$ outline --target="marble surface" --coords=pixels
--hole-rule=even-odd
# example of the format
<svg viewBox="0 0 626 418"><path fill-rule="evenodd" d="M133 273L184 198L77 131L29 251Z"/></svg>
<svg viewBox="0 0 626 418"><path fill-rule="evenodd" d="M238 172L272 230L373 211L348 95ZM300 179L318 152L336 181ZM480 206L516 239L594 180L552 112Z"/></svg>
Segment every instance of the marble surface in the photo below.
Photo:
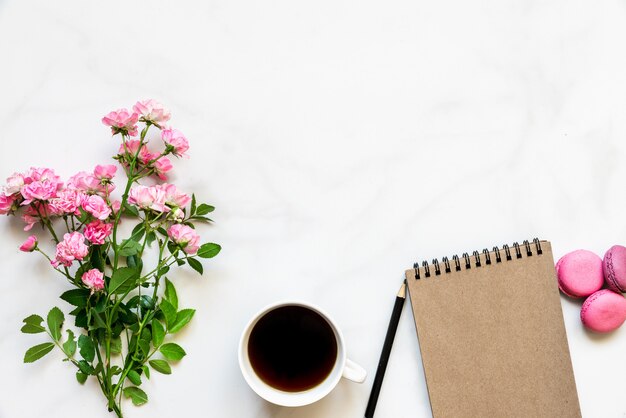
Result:
<svg viewBox="0 0 626 418"><path fill-rule="evenodd" d="M204 238L223 244L223 253L207 265L202 279L186 270L176 275L181 305L198 309L194 322L176 339L189 353L170 376L155 375L145 386L151 401L141 408L125 405L127 417L215 417L276 418L362 417L393 302L403 272L413 261L535 237L552 240L556 257L579 247L602 253L611 245L626 242L626 195L624 191L626 143L626 1L618 0L591 2L551 1L333 1L243 0L109 2L0 0L0 177L34 166L55 166L64 177L106 161L118 146L98 120L110 109L132 105L136 99L154 97L171 107L173 121L191 140L190 160L176 162L174 181L216 206L215 225L201 230ZM246 385L237 366L238 335L251 315L264 305L287 297L309 300L331 313L342 327L351 358L371 372L365 385L342 382L328 397L311 406L295 409L275 407L258 398ZM67 313L70 307L57 297L67 288L40 259L16 251L25 234L16 222L0 221L0 369L4 373L0 393L0 418L108 416L96 384L79 387L69 366L54 352L34 366L21 364L24 350L40 340L19 332L22 317L58 305ZM606 337L586 333L578 320L580 303L561 298L583 417L626 417L623 391L626 384L626 327ZM391 418L430 416L430 409L409 305L404 310L376 415Z"/></svg>

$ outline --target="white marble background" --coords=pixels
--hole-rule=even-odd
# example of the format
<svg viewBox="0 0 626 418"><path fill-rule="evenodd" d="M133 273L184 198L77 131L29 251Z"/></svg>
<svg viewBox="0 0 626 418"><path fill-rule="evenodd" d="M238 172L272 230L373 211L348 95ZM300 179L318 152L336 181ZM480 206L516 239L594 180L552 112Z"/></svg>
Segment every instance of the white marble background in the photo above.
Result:
<svg viewBox="0 0 626 418"><path fill-rule="evenodd" d="M223 253L207 266L203 279L187 271L176 276L182 305L198 308L195 320L177 340L189 353L170 376L156 375L145 385L151 401L140 409L126 403L127 417L210 417L276 418L362 417L392 304L404 270L415 260L540 236L552 240L556 256L581 247L602 253L614 243L626 243L626 164L626 0L469 1L244 0L103 2L0 0L0 178L33 165L53 165L64 177L106 161L118 147L99 118L109 110L133 104L136 99L155 97L171 107L174 123L191 139L191 160L176 162L175 181L217 207L214 226L202 230L206 239L223 244ZM242 381L235 354L240 331L254 311L273 301L295 296L323 306L342 325L352 358L371 371L366 385L342 382L330 396L308 408L277 408L259 399ZM56 351L34 365L22 365L23 351L40 340L19 332L22 317L57 306L70 310L57 296L67 288L39 259L16 251L25 234L13 219L2 219L0 249L0 418L109 417L96 384L79 387L70 368ZM626 417L626 327L604 338L585 333L578 319L580 303L561 299L584 417ZM411 313L406 305L376 416L394 418L430 416Z"/></svg>

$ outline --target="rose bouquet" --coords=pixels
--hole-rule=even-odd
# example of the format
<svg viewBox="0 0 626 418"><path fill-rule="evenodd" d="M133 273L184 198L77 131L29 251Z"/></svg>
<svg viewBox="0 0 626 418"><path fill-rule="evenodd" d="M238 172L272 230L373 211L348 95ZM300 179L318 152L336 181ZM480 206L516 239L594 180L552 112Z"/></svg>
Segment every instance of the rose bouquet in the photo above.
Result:
<svg viewBox="0 0 626 418"><path fill-rule="evenodd" d="M60 297L73 307L74 325L80 332L66 327L66 336L62 331L65 320L63 312L57 306L51 309L45 319L37 314L25 318L22 333L47 334L50 340L34 346L26 351L24 362L31 363L41 358L56 347L62 351L65 360L76 368L76 378L81 384L90 378L96 379L107 400L107 409L122 418L121 397L130 398L135 406L146 403L149 396L140 388L143 379L150 379L151 370L165 374L171 374L171 363L182 359L187 353L167 335L179 332L194 316L194 309L180 309L176 289L168 275L172 267L187 265L202 275L204 267L198 259L215 257L222 248L214 243L201 244L194 224L212 221L205 216L215 208L206 204L197 204L195 196L183 193L173 184L163 183L172 166L169 156L184 157L189 147L187 139L180 131L166 126L171 114L153 99L136 103L131 111L122 109L108 113L102 120L121 141L115 157L127 179L119 201L114 195L114 179L117 169L116 165L98 165L91 173L81 172L73 176L64 184L51 168L35 168L10 176L0 196L0 214L21 216L28 231L38 226L52 238L54 253L45 251L46 240L31 234L21 246L19 250L42 254L54 270L66 279L70 286ZM148 132L153 128L160 130L160 151L149 150ZM123 237L119 227L123 220L137 225Z"/></svg>

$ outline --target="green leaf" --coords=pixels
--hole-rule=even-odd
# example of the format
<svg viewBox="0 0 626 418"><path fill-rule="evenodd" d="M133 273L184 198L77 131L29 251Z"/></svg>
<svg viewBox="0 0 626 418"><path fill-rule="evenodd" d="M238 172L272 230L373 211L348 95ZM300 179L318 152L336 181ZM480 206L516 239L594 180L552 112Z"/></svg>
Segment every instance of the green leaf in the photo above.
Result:
<svg viewBox="0 0 626 418"><path fill-rule="evenodd" d="M216 256L221 250L221 246L217 244L213 243L204 243L199 249L197 253L198 256L202 258L211 258Z"/></svg>
<svg viewBox="0 0 626 418"><path fill-rule="evenodd" d="M43 323L43 319L41 316L34 314L23 319L23 322L27 324L37 325L41 325L42 321Z"/></svg>
<svg viewBox="0 0 626 418"><path fill-rule="evenodd" d="M143 295L140 297L139 295L135 295L127 302L126 306L131 309L135 308L140 307L145 310L153 310L153 302L151 297L147 295Z"/></svg>
<svg viewBox="0 0 626 418"><path fill-rule="evenodd" d="M95 369L85 360L80 360L77 365L82 373L89 375L94 375L95 373Z"/></svg>
<svg viewBox="0 0 626 418"><path fill-rule="evenodd" d="M173 255L176 256L180 248L179 247L177 244L171 241L170 240L167 244L168 251Z"/></svg>
<svg viewBox="0 0 626 418"><path fill-rule="evenodd" d="M100 374L103 370L103 364L100 362L98 362L96 368L95 366L94 373L92 374L96 375Z"/></svg>
<svg viewBox="0 0 626 418"><path fill-rule="evenodd" d="M130 239L136 241L140 241L141 239L144 235L146 230L145 223L141 222L134 227L131 233Z"/></svg>
<svg viewBox="0 0 626 418"><path fill-rule="evenodd" d="M212 219L205 216L194 216L189 219L195 221L200 221L213 222L213 220Z"/></svg>
<svg viewBox="0 0 626 418"><path fill-rule="evenodd" d="M175 361L180 360L187 354L184 349L177 344L173 343L168 343L161 346L160 351L166 359Z"/></svg>
<svg viewBox="0 0 626 418"><path fill-rule="evenodd" d="M90 337L84 335L80 335L78 339L78 345L80 354L86 361L90 363L94 360L95 352L95 348L93 342Z"/></svg>
<svg viewBox="0 0 626 418"><path fill-rule="evenodd" d="M138 270L134 268L126 267L121 268L113 272L111 279L108 286L108 290L109 294L122 294L127 292L131 290L135 287L139 274Z"/></svg>
<svg viewBox="0 0 626 418"><path fill-rule="evenodd" d="M60 309L55 307L49 311L47 318L47 322L51 335L55 341L59 340L61 336L61 328L63 324L64 320L64 315Z"/></svg>
<svg viewBox="0 0 626 418"><path fill-rule="evenodd" d="M139 406L144 404L148 402L148 397L146 393L141 389L137 387L131 387L133 386L124 388L123 392L126 398L130 398L135 406Z"/></svg>
<svg viewBox="0 0 626 418"><path fill-rule="evenodd" d="M45 328L41 325L43 321L43 318L37 315L31 315L22 321L26 324L20 329L24 333L34 334L38 333L45 332Z"/></svg>
<svg viewBox="0 0 626 418"><path fill-rule="evenodd" d="M142 331L141 335L137 343L142 352L147 356L150 352L150 343L152 339L152 336L150 330L146 328L145 327Z"/></svg>
<svg viewBox="0 0 626 418"><path fill-rule="evenodd" d="M142 248L141 244L133 239L126 239L122 241L122 242L118 251L118 254L126 257L135 255L140 252Z"/></svg>
<svg viewBox="0 0 626 418"><path fill-rule="evenodd" d="M168 273L170 269L170 267L169 266L165 266L161 268L160 268L157 273L158 276L161 277Z"/></svg>
<svg viewBox="0 0 626 418"><path fill-rule="evenodd" d="M77 283L81 283L81 279L83 274L88 270L89 265L86 263L85 263L77 269L74 275L74 282Z"/></svg>
<svg viewBox="0 0 626 418"><path fill-rule="evenodd" d="M181 330L193 317L195 313L195 309L183 309L177 313L176 319L172 326L169 327L169 333L175 333Z"/></svg>
<svg viewBox="0 0 626 418"><path fill-rule="evenodd" d="M138 386L142 384L141 378L139 374L135 371L134 370L130 370L127 375L128 378L134 385Z"/></svg>
<svg viewBox="0 0 626 418"><path fill-rule="evenodd" d="M170 280L166 278L165 281L165 285L164 298L169 301L176 311L177 309L178 311L178 298L176 290L173 284Z"/></svg>
<svg viewBox="0 0 626 418"><path fill-rule="evenodd" d="M139 339L137 342L138 345L140 349L140 352L143 353L143 356L146 357L150 354L150 342L145 340Z"/></svg>
<svg viewBox="0 0 626 418"><path fill-rule="evenodd" d="M80 384L84 384L86 381L88 377L88 375L83 373L79 371L77 371L76 374L76 379Z"/></svg>
<svg viewBox="0 0 626 418"><path fill-rule="evenodd" d="M103 295L99 297L99 299L96 304L93 308L94 311L98 313L102 313L105 311L106 305L108 301L107 296Z"/></svg>
<svg viewBox="0 0 626 418"><path fill-rule="evenodd" d="M159 347L162 343L164 339L165 335L165 330L161 322L156 319L153 319L152 324L152 340L153 344L155 347Z"/></svg>
<svg viewBox="0 0 626 418"><path fill-rule="evenodd" d="M148 366L147 365L143 365L142 368L142 370L144 374L147 378L148 379L150 379L150 370Z"/></svg>
<svg viewBox="0 0 626 418"><path fill-rule="evenodd" d="M132 268L136 268L138 264L138 261L137 254L133 254L135 255L130 255L126 257L126 262L127 266Z"/></svg>
<svg viewBox="0 0 626 418"><path fill-rule="evenodd" d="M111 353L116 355L121 353L122 349L122 342L120 337L118 335L118 337L111 339L111 343L110 348Z"/></svg>
<svg viewBox="0 0 626 418"><path fill-rule="evenodd" d="M28 349L24 355L24 363L31 363L38 360L50 352L54 347L54 343L42 343L44 344L39 344Z"/></svg>
<svg viewBox="0 0 626 418"><path fill-rule="evenodd" d="M190 215L192 216L195 214L196 210L196 199L195 194L192 194L192 197L190 209Z"/></svg>
<svg viewBox="0 0 626 418"><path fill-rule="evenodd" d="M68 336L66 342L63 344L63 348L66 353L67 354L71 357L75 354L77 345L74 334L71 330L68 329L67 332Z"/></svg>
<svg viewBox="0 0 626 418"><path fill-rule="evenodd" d="M123 212L125 215L130 216L139 217L139 213L137 208L136 207L131 205L126 202L123 207Z"/></svg>
<svg viewBox="0 0 626 418"><path fill-rule="evenodd" d="M150 340L151 342L152 336L151 332L149 328L145 327L142 331L141 334L140 339L146 340L149 344Z"/></svg>
<svg viewBox="0 0 626 418"><path fill-rule="evenodd" d="M78 288L80 289L75 289L69 290L63 293L60 298L67 302L71 305L78 307L85 307L90 295L90 291L87 289L82 289Z"/></svg>
<svg viewBox="0 0 626 418"><path fill-rule="evenodd" d="M28 334L35 334L45 332L45 328L41 326L38 326L30 324L26 324L22 326L21 331L22 332Z"/></svg>
<svg viewBox="0 0 626 418"><path fill-rule="evenodd" d="M197 209L195 215L200 216L202 216L214 211L215 208L213 206L206 204L201 204Z"/></svg>
<svg viewBox="0 0 626 418"><path fill-rule="evenodd" d="M81 328L86 328L88 327L88 323L87 314L85 311L86 310L82 310L76 314L75 319L75 326Z"/></svg>
<svg viewBox="0 0 626 418"><path fill-rule="evenodd" d="M100 250L101 246L95 245L94 245L90 256L91 266L93 268L95 268L101 271L104 271L104 261L101 255L101 251Z"/></svg>
<svg viewBox="0 0 626 418"><path fill-rule="evenodd" d="M95 308L91 308L90 313L92 320L93 318L93 323L89 325L88 329L93 330L102 328L106 328L106 325L100 313L97 312Z"/></svg>
<svg viewBox="0 0 626 418"><path fill-rule="evenodd" d="M197 260L193 258L187 258L187 261L190 266L201 275L203 274L203 265Z"/></svg>
<svg viewBox="0 0 626 418"><path fill-rule="evenodd" d="M122 369L118 366L114 366L110 368L110 374L114 376L114 375L118 375L122 373Z"/></svg>
<svg viewBox="0 0 626 418"><path fill-rule="evenodd" d="M160 304L160 308L164 315L166 324L168 328L169 329L176 321L177 316L176 315L176 310L171 303L167 300L162 300Z"/></svg>
<svg viewBox="0 0 626 418"><path fill-rule="evenodd" d="M79 208L80 215L77 216L77 219L82 223L86 223L86 221L90 218L90 214L87 212L81 207L82 208Z"/></svg>
<svg viewBox="0 0 626 418"><path fill-rule="evenodd" d="M146 236L146 242L149 247L151 247L154 241L157 239L156 234L154 231L150 231Z"/></svg>
<svg viewBox="0 0 626 418"><path fill-rule="evenodd" d="M31 363L39 359L49 353L54 347L54 343L47 342L32 347L27 350L24 357L24 363Z"/></svg>
<svg viewBox="0 0 626 418"><path fill-rule="evenodd" d="M171 368L168 362L164 360L152 360L150 361L149 362L150 366L156 371L167 375L171 374Z"/></svg>

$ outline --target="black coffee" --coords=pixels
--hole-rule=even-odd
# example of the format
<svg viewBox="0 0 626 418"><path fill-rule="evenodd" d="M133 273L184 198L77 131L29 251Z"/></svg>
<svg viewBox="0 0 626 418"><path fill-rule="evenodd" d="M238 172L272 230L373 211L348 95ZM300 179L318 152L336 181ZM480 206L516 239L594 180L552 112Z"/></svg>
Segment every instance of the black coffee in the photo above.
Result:
<svg viewBox="0 0 626 418"><path fill-rule="evenodd" d="M319 314L307 308L299 306L283 306L275 309L261 317L252 330L249 338L248 353L252 367L258 376L267 384L277 389L290 392L297 392L306 390L314 387L326 379L334 367L337 355L337 341L333 330L328 322Z"/></svg>

